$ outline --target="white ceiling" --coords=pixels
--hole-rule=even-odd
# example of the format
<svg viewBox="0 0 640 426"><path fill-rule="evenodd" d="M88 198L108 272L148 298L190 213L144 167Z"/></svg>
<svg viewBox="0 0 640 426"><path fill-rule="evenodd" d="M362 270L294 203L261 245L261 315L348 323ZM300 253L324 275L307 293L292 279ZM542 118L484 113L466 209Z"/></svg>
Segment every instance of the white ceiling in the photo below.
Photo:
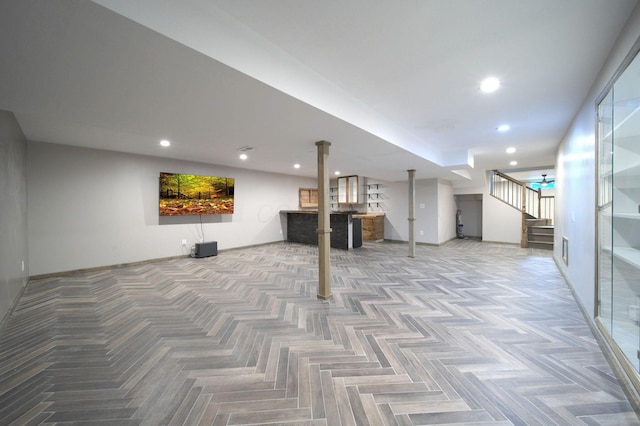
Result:
<svg viewBox="0 0 640 426"><path fill-rule="evenodd" d="M62 0L11 0L0 5L0 109L14 111L27 139L174 158L303 176L316 176L316 140L330 140L330 169L392 181L407 179L406 169L416 169L417 178L442 177L462 186L470 182L450 170L462 170L478 180L488 168L508 169L513 158L524 168L541 168L554 164L555 151L637 0L276 0L188 0L159 2L155 0L97 0L92 3ZM501 78L502 88L490 95L479 92L479 82L488 75ZM238 159L238 147L253 146L245 163ZM502 123L511 124L511 131L500 135L495 128ZM164 137L172 140L172 147L162 150L157 142ZM518 148L514 155L504 153L507 146Z"/></svg>

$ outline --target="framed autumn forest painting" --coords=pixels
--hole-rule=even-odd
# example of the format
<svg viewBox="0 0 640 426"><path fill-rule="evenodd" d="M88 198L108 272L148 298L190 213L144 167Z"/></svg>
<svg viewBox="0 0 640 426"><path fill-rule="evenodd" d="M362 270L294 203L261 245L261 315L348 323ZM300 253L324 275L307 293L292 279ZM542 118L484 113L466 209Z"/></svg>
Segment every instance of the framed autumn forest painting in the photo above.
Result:
<svg viewBox="0 0 640 426"><path fill-rule="evenodd" d="M204 176L189 174L172 173L160 172L159 211L160 216L210 215L221 214L234 214L234 178L214 176Z"/></svg>

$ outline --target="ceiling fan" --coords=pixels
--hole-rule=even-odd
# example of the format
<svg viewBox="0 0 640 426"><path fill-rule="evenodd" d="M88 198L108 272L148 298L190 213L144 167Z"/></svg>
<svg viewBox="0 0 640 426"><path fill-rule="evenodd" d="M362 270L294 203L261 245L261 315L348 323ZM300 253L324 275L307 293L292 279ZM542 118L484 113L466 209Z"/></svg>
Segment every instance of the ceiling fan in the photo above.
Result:
<svg viewBox="0 0 640 426"><path fill-rule="evenodd" d="M543 179L542 180L540 183L540 185L542 188L546 188L553 184L554 182L555 181L551 179L547 180L547 177L546 179L547 174L542 174Z"/></svg>

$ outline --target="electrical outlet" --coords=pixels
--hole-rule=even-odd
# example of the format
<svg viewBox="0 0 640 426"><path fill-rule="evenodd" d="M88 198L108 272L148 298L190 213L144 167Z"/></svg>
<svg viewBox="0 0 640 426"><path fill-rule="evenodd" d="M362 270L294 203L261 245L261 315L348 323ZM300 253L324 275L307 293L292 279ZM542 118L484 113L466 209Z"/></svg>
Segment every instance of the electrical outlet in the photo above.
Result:
<svg viewBox="0 0 640 426"><path fill-rule="evenodd" d="M187 241L186 239L182 239L182 246L186 246L187 245Z"/></svg>
<svg viewBox="0 0 640 426"><path fill-rule="evenodd" d="M424 235L424 231L422 230L420 230L420 235Z"/></svg>

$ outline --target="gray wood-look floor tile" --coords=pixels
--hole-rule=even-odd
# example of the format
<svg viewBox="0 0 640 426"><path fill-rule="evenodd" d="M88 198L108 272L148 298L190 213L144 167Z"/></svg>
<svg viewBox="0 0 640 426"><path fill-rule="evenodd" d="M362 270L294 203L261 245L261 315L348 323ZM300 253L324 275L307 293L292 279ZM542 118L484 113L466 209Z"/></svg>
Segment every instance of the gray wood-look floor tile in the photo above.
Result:
<svg viewBox="0 0 640 426"><path fill-rule="evenodd" d="M283 243L222 252L216 257L201 259L184 258L31 280L0 336L0 424L185 425L277 424L296 425L420 425L424 424L549 425L640 425L548 251L457 239L439 247L417 246L415 258L408 258L406 243L367 243L360 249L349 251L332 250L332 300L317 300L317 247Z"/></svg>

